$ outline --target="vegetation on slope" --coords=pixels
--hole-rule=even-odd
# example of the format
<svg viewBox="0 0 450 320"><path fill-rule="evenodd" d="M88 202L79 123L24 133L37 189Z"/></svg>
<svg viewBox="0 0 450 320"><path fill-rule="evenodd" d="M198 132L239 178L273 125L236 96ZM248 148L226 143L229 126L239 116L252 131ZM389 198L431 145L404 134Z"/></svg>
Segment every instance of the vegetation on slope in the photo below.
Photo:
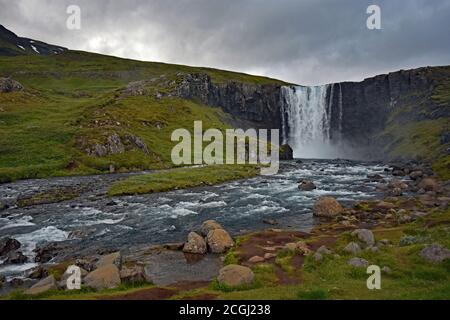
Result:
<svg viewBox="0 0 450 320"><path fill-rule="evenodd" d="M443 136L450 133L450 68L446 67L435 67L429 75L431 81L435 84L431 92L417 92L410 97L403 97L407 102L395 107L388 122L386 129L380 136L386 141L385 151L394 158L411 159L415 159L432 163L434 171L444 180L450 180L450 156L447 151L450 147L449 141L444 141Z"/></svg>
<svg viewBox="0 0 450 320"><path fill-rule="evenodd" d="M259 172L257 166L245 165L215 165L210 166L191 168L181 168L141 175L131 177L113 184L108 192L110 196L129 195L151 193L168 191L178 189L219 184L227 181L247 178L256 176Z"/></svg>
<svg viewBox="0 0 450 320"><path fill-rule="evenodd" d="M68 51L62 54L51 56L32 55L11 57L0 57L0 77L10 76L24 85L25 91L0 94L0 182L22 179L63 175L82 175L108 172L111 164L120 171L166 168L171 166L170 151L173 144L170 140L171 131L176 128L193 129L193 120L202 120L205 128L212 127L223 129L227 127L227 115L219 108L213 108L190 101L167 97L160 99L148 96L125 97L119 93L132 81L162 77L172 79L180 72L203 72L209 74L215 83L234 81L260 84L267 83L281 83L276 80L219 70L130 60L83 52ZM140 137L149 148L148 154L138 150L128 150L123 153L102 157L87 156L80 146L85 142L94 143L103 139L114 132L121 136L128 134Z"/></svg>

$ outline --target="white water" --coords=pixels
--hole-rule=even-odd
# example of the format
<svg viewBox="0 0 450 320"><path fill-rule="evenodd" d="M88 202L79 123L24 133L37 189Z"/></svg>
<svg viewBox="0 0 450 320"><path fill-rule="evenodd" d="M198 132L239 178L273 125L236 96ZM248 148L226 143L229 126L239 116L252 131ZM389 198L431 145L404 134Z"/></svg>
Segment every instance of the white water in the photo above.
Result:
<svg viewBox="0 0 450 320"><path fill-rule="evenodd" d="M341 143L340 133L342 129L342 120L343 116L342 101L342 91L340 85L339 88L338 125L339 134L337 139L332 139L331 124L333 109L332 103L335 92L334 85L317 86L307 87L299 86L282 88L282 95L284 99L282 114L283 130L283 135L284 143L288 143L294 150L294 157L301 158L313 158L330 159L343 156L343 152L341 152Z"/></svg>

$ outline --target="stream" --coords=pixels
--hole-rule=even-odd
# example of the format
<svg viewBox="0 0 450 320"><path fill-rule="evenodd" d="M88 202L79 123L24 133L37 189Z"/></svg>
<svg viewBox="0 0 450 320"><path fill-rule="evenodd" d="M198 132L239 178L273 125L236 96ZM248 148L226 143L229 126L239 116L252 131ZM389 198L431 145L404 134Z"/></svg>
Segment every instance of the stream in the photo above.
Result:
<svg viewBox="0 0 450 320"><path fill-rule="evenodd" d="M0 185L0 202L10 204L9 208L0 212L0 238L7 237L15 238L22 243L21 251L28 257L30 262L22 265L0 265L0 275L12 276L35 266L34 259L36 246L51 242L70 241L74 246L73 252L79 256L95 253L103 249L127 249L146 245L185 241L187 234L198 227L205 220L214 219L221 223L232 235L273 227L277 228L307 231L314 225L315 220L312 214L312 207L315 200L322 196L332 196L345 205L360 200L377 198L383 195L376 191L376 184L367 180L368 174L381 174L386 180L390 179L384 171L385 166L380 163L368 163L344 160L302 160L302 162L290 161L282 162L279 173L273 176L260 176L250 179L225 183L221 185L173 191L155 194L109 198L106 193L110 184L133 174L117 174L82 177L70 177L21 181ZM82 195L72 200L56 203L20 208L14 205L16 198L55 188L69 187L84 187ZM312 191L300 191L297 182L301 179L312 180L318 188ZM278 226L269 226L263 220L277 220Z"/></svg>

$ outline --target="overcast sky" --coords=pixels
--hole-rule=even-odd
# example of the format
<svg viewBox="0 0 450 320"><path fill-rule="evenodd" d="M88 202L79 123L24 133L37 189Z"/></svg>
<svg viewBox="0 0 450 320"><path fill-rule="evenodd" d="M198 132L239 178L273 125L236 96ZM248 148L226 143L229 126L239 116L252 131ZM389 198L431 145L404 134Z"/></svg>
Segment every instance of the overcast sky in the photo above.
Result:
<svg viewBox="0 0 450 320"><path fill-rule="evenodd" d="M381 73L420 66L450 64L450 0L175 0L0 0L0 23L19 35L76 49L96 52L134 59L213 67L264 75L300 84L311 85L350 80L358 80ZM369 30L366 26L367 15L366 10L371 3L381 6L382 30ZM81 7L81 30L69 30L66 26L66 7L72 3Z"/></svg>

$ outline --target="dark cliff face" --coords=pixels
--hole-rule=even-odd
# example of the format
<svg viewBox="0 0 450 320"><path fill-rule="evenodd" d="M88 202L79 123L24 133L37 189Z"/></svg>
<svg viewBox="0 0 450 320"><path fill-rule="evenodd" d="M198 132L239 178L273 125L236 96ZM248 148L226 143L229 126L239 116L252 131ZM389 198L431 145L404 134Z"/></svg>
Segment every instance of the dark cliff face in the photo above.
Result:
<svg viewBox="0 0 450 320"><path fill-rule="evenodd" d="M218 84L214 84L208 75L199 73L200 74L182 74L183 79L177 90L176 95L188 99L197 99L205 104L220 107L226 112L232 115L236 126L244 128L250 127L271 129L280 127L280 85L272 84L259 85L255 84L236 82L230 82Z"/></svg>
<svg viewBox="0 0 450 320"><path fill-rule="evenodd" d="M347 82L335 85L333 101L334 117L332 121L333 125L333 132L337 132L336 124L340 122L336 118L340 104L340 96L336 92L337 87L342 94L342 106L341 137L352 146L365 150L367 157L374 157L378 158L387 156L383 147L389 143L388 139L396 138L382 135L385 129L392 125L399 126L422 121L450 117L449 110L438 103L433 98L436 88L440 85L440 81L436 78L439 68L421 68L417 69L396 72L367 79L359 83Z"/></svg>
<svg viewBox="0 0 450 320"><path fill-rule="evenodd" d="M369 143L373 141L374 135L383 131L385 127L390 115L396 108L408 103L414 103L418 98L422 98L431 94L433 86L430 80L426 75L426 69L417 69L419 70L402 71L386 75L382 75L367 79L359 83L347 82L335 85L342 87L342 137L347 140L355 142L356 144ZM335 94L333 103L334 109L339 106L339 96ZM411 114L411 118L418 115Z"/></svg>

